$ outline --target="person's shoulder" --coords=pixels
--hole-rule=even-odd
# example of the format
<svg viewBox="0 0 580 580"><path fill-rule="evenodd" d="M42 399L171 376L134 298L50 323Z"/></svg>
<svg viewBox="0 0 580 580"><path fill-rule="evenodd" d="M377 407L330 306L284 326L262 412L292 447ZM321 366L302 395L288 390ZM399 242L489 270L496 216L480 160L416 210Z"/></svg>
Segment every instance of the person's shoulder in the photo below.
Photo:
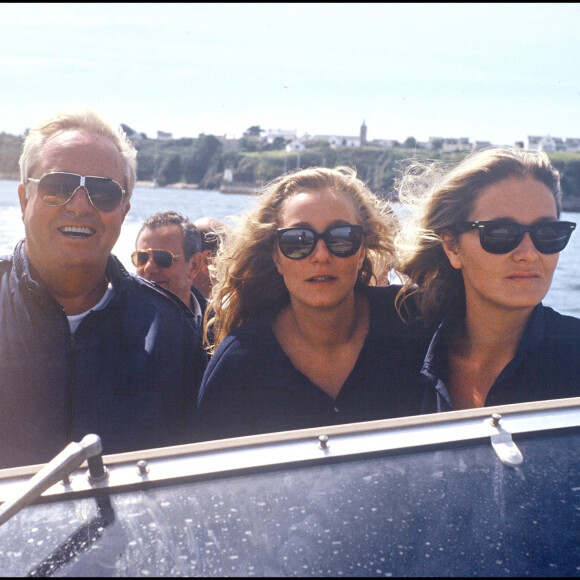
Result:
<svg viewBox="0 0 580 580"><path fill-rule="evenodd" d="M168 290L157 283L151 282L135 274L128 272L116 256L111 255L107 265L107 274L113 283L113 286L120 294L125 296L125 300L127 304L138 304L142 306L146 305L159 311L165 315L169 315L180 312L186 315L187 318L194 319L193 315L189 308L178 297Z"/></svg>
<svg viewBox="0 0 580 580"><path fill-rule="evenodd" d="M396 297L399 291L402 287L401 285L391 284L386 286L365 286L364 291L369 299L372 303L383 304L394 303Z"/></svg>
<svg viewBox="0 0 580 580"><path fill-rule="evenodd" d="M28 264L24 247L24 239L17 243L13 253L0 256L0 275L5 283L12 278L12 283L17 283L19 292L22 289L19 282L25 280L28 284L31 280Z"/></svg>
<svg viewBox="0 0 580 580"><path fill-rule="evenodd" d="M273 343L274 339L271 327L270 321L265 319L259 319L247 322L232 330L222 341L216 350L214 357L219 353L223 353L228 352L232 355L246 356L252 354L261 354Z"/></svg>
<svg viewBox="0 0 580 580"><path fill-rule="evenodd" d="M0 286L5 292L5 287L9 286L10 284L9 280L12 274L13 270L13 259L11 255L7 255L3 256L0 256Z"/></svg>
<svg viewBox="0 0 580 580"><path fill-rule="evenodd" d="M364 291L370 302L372 315L379 316L398 317L402 322L417 324L419 313L415 296L413 295L406 300L397 308L396 300L398 295L402 288L402 285L396 284L391 284L387 286L367 286Z"/></svg>
<svg viewBox="0 0 580 580"><path fill-rule="evenodd" d="M180 298L164 287L159 284L152 282L133 274L128 274L131 278L131 284L129 287L134 289L134 291L141 293L143 299L160 308L171 310L177 309L184 313L189 317L193 318L193 314L189 308Z"/></svg>
<svg viewBox="0 0 580 580"><path fill-rule="evenodd" d="M10 270L14 267L16 262L18 261L22 264L24 260L24 240L21 240L16 246L14 252L10 254L0 255L0 271L4 273L5 272Z"/></svg>
<svg viewBox="0 0 580 580"><path fill-rule="evenodd" d="M247 322L232 330L220 343L210 359L209 366L213 368L226 364L231 365L260 365L264 359L269 360L273 349L277 343L268 321L262 320L255 320Z"/></svg>
<svg viewBox="0 0 580 580"><path fill-rule="evenodd" d="M222 340L209 360L202 384L203 389L207 388L205 385L232 381L239 385L249 378L255 376L255 370L263 367L270 358L268 352L272 339L265 338L268 334L268 329L256 322L248 322L233 330Z"/></svg>
<svg viewBox="0 0 580 580"><path fill-rule="evenodd" d="M0 272L4 272L11 269L13 264L13 255L9 254L11 255L6 255L0 256Z"/></svg>
<svg viewBox="0 0 580 580"><path fill-rule="evenodd" d="M390 296L394 298L402 287L400 284L390 284L387 286L365 286L365 290L367 291L369 296L385 298Z"/></svg>
<svg viewBox="0 0 580 580"><path fill-rule="evenodd" d="M580 318L574 316L563 314L548 306L543 306L543 313L547 332L552 335L557 335L563 338L571 338L575 339L580 338Z"/></svg>

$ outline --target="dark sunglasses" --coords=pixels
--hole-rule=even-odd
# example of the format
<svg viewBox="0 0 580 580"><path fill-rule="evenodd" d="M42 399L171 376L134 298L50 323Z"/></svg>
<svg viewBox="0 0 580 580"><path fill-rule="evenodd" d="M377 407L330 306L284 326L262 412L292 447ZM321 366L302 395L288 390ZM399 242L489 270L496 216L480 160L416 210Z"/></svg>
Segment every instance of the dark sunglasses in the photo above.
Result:
<svg viewBox="0 0 580 580"><path fill-rule="evenodd" d="M136 250L131 255L131 260L134 266L138 268L143 267L146 265L149 259L150 255L152 255L154 261L157 266L161 268L166 268L170 267L175 259L179 257L179 255L175 255L168 251L151 249L146 249L142 250Z"/></svg>
<svg viewBox="0 0 580 580"><path fill-rule="evenodd" d="M47 173L39 179L30 178L26 180L37 184L38 195L43 203L50 206L61 206L69 202L80 187L85 187L90 203L98 210L106 213L114 211L120 206L125 192L117 182L111 179L97 176L85 176L64 172Z"/></svg>
<svg viewBox="0 0 580 580"><path fill-rule="evenodd" d="M565 221L541 222L528 226L509 221L492 221L461 222L452 227L456 233L460 233L475 229L479 230L480 244L485 251L495 254L505 254L515 249L521 242L526 232L528 232L536 249L543 254L552 254L560 252L565 248L576 225L576 223Z"/></svg>
<svg viewBox="0 0 580 580"><path fill-rule="evenodd" d="M354 255L361 247L363 228L359 225L342 225L329 228L321 234L308 227L298 227L282 228L277 230L278 245L282 254L288 258L295 260L303 259L312 253L320 239L324 240L329 251L336 256L344 258Z"/></svg>

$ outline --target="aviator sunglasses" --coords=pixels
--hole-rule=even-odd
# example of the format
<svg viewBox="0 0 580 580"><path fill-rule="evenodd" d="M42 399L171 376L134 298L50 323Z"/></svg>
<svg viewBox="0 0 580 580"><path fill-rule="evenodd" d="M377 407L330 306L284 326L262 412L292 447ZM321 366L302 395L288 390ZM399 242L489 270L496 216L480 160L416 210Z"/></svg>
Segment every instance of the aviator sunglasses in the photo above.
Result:
<svg viewBox="0 0 580 580"><path fill-rule="evenodd" d="M312 253L320 239L324 240L329 251L337 257L345 258L354 255L361 247L363 227L359 225L341 225L328 228L323 233L319 233L308 227L294 227L277 229L278 246L282 254L288 258L295 260L303 259Z"/></svg>
<svg viewBox="0 0 580 580"><path fill-rule="evenodd" d="M541 222L528 226L509 221L491 221L461 222L453 225L453 230L457 233L462 233L476 228L479 232L481 247L487 252L494 254L505 254L515 249L521 242L526 232L530 233L531 240L538 251L543 254L552 254L560 252L565 248L576 225L574 222L563 221Z"/></svg>
<svg viewBox="0 0 580 580"><path fill-rule="evenodd" d="M56 172L46 174L39 179L28 178L26 182L32 182L37 184L38 195L43 203L50 206L61 206L69 202L80 187L84 187L87 192L88 198L93 207L100 211L107 213L115 210L120 206L125 192L117 182L111 179L97 176L83 176L66 172Z"/></svg>
<svg viewBox="0 0 580 580"><path fill-rule="evenodd" d="M175 259L179 257L179 255L175 255L170 252L165 250L147 249L133 251L131 255L131 259L134 266L138 268L143 267L146 265L149 259L150 255L152 255L154 261L157 266L161 268L166 268L170 267Z"/></svg>

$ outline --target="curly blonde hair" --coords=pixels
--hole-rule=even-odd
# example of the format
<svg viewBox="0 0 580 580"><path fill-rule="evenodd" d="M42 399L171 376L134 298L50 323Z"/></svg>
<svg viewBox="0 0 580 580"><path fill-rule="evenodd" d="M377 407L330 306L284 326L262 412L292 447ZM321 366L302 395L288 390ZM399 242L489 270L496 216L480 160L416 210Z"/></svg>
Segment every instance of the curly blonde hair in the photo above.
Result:
<svg viewBox="0 0 580 580"><path fill-rule="evenodd" d="M214 350L229 332L246 322L261 317L274 315L290 302L290 297L282 276L278 272L272 256L276 245L276 231L280 226L280 215L285 201L304 190L315 191L330 189L343 195L351 200L357 210L363 230L363 245L366 249L366 256L358 276L357 285L374 285L384 270L392 266L394 253L394 239L398 226L398 220L389 202L376 196L357 176L355 169L340 166L335 169L314 167L286 174L274 180L258 191L256 203L253 209L237 217L230 217L236 226L228 232L227 237L220 246L213 264L210 269L214 283L204 323L204 334L209 351ZM208 345L207 337L209 329L213 335L213 345Z"/></svg>
<svg viewBox="0 0 580 580"><path fill-rule="evenodd" d="M530 177L546 185L552 193L556 202L558 216L560 216L562 195L559 172L552 166L547 155L543 152L506 147L492 147L471 154L453 168L436 161L412 161L395 186L402 206L401 229L396 239L397 268L406 278L397 298L399 308L409 296L419 292L421 315L427 324L436 325L448 311L464 304L465 290L461 272L452 267L443 249L440 236L444 232L454 235L451 225L467 219L480 192L483 188L511 177L522 179Z"/></svg>

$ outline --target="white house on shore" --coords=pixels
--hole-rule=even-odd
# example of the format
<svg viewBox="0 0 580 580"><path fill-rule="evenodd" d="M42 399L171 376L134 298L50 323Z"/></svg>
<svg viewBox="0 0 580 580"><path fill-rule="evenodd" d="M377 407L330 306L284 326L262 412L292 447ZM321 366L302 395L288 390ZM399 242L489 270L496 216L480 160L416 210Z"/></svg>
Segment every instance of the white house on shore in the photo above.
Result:
<svg viewBox="0 0 580 580"><path fill-rule="evenodd" d="M301 152L305 150L305 145L303 141L303 139L295 139L288 143L285 148L287 152Z"/></svg>
<svg viewBox="0 0 580 580"><path fill-rule="evenodd" d="M527 149L543 151L548 153L560 151L565 152L576 152L580 151L580 138L569 138L553 137L549 135L544 136L528 135L524 143L524 147Z"/></svg>
<svg viewBox="0 0 580 580"><path fill-rule="evenodd" d="M314 135L308 140L313 141L324 141L329 143L331 147L335 148L348 147L361 147L361 141L360 136L327 135Z"/></svg>
<svg viewBox="0 0 580 580"><path fill-rule="evenodd" d="M473 148L467 137L457 138L429 137L427 144L427 149L432 150L438 148L445 152L467 151L471 151Z"/></svg>

